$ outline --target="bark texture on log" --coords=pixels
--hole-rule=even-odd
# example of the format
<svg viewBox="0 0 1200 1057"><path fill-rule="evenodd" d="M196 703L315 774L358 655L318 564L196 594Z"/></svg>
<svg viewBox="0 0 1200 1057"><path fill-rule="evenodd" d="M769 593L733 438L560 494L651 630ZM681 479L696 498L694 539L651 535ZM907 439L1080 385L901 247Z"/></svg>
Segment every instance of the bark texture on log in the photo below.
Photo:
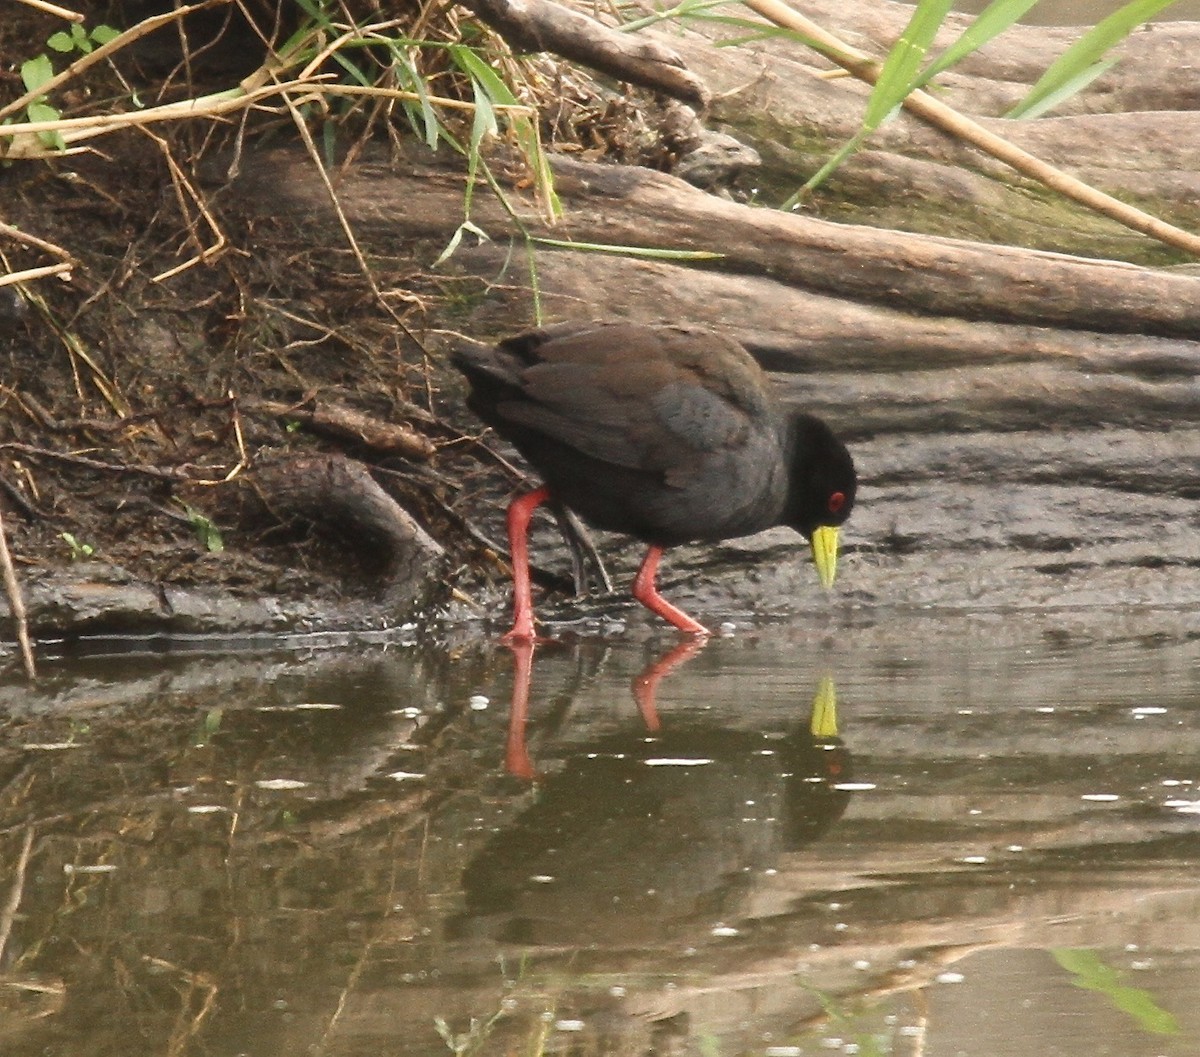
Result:
<svg viewBox="0 0 1200 1057"><path fill-rule="evenodd" d="M583 14L546 0L464 0L464 5L499 33L518 51L544 51L581 64L601 68L630 83L666 93L699 106L707 105L708 94L703 82L686 68L679 56L665 43L648 37L618 32Z"/></svg>
<svg viewBox="0 0 1200 1057"><path fill-rule="evenodd" d="M339 456L313 456L282 460L257 467L252 482L273 514L283 520L298 519L312 523L347 540L357 559L374 557L382 573L379 581L383 596L402 602L408 615L417 612L430 600L431 593L438 585L438 577L430 573L442 560L444 551L406 511L376 483L364 465Z"/></svg>
<svg viewBox="0 0 1200 1057"><path fill-rule="evenodd" d="M582 242L720 253L716 266L727 272L768 277L783 286L921 314L1107 332L1200 338L1200 278L1122 263L842 224L742 205L700 191L672 177L651 171L556 159L555 172L568 217L552 228L541 222L532 201L525 201L521 219L532 233ZM416 235L447 241L457 225L455 210L462 196L461 176L433 164L416 164L405 173L364 167L344 179L338 191L345 215L382 244ZM261 161L243 186L250 196L270 201L274 212L324 220L331 234L333 217L323 185L286 153ZM493 238L517 234L510 215L496 201L477 195L472 216ZM513 190L509 201L520 205L519 192Z"/></svg>

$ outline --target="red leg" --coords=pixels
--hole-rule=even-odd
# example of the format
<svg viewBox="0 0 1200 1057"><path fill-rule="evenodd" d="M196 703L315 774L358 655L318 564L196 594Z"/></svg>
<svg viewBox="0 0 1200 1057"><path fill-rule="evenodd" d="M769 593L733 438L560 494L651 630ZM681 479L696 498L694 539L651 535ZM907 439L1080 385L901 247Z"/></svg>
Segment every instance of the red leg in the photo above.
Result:
<svg viewBox="0 0 1200 1057"><path fill-rule="evenodd" d="M550 492L546 486L512 500L508 510L507 521L514 588L514 621L512 629L500 638L502 643L531 642L536 639L531 594L527 537L529 524L536 508L550 497Z"/></svg>
<svg viewBox="0 0 1200 1057"><path fill-rule="evenodd" d="M667 601L659 594L655 583L659 563L663 553L663 547L652 545L648 549L634 582L632 594L635 599L685 633L706 636L710 634L707 628Z"/></svg>

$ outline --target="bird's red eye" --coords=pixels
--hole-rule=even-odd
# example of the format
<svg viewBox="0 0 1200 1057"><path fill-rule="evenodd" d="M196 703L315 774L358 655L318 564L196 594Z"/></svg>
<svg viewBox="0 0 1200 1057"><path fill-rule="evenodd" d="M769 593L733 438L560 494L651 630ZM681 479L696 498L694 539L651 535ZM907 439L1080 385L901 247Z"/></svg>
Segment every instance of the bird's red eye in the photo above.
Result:
<svg viewBox="0 0 1200 1057"><path fill-rule="evenodd" d="M829 497L827 506L830 513L835 514L841 510L845 502L845 495L841 491L832 493Z"/></svg>

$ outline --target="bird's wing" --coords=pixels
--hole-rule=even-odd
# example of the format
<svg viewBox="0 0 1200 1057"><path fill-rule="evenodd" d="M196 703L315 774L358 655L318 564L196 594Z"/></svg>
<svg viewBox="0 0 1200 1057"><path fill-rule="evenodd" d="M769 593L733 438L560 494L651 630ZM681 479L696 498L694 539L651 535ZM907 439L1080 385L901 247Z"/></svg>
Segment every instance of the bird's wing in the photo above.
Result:
<svg viewBox="0 0 1200 1057"><path fill-rule="evenodd" d="M769 408L761 371L742 347L707 331L676 328L648 328L614 324L601 327L579 328L551 338L536 349L536 357L528 355L520 377L521 396L499 402L495 410L504 419L540 432L596 459L624 467L664 472L668 476L685 474L700 456L732 449L744 443L754 424Z"/></svg>

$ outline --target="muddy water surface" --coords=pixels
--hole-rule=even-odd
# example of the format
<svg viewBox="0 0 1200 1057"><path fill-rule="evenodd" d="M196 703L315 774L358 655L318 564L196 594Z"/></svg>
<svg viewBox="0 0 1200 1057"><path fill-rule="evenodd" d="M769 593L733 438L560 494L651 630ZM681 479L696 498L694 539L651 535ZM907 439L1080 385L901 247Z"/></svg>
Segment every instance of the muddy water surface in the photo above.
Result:
<svg viewBox="0 0 1200 1057"><path fill-rule="evenodd" d="M902 610L735 629L690 657L672 657L675 637L634 632L542 646L532 658L524 748L508 736L516 657L473 636L457 644L350 643L248 652L61 657L38 694L7 686L0 744L0 1051L6 1054L657 1054L1183 1055L1200 1052L1200 618L1168 611L949 615ZM515 760L537 775L533 782L509 773Z"/></svg>

